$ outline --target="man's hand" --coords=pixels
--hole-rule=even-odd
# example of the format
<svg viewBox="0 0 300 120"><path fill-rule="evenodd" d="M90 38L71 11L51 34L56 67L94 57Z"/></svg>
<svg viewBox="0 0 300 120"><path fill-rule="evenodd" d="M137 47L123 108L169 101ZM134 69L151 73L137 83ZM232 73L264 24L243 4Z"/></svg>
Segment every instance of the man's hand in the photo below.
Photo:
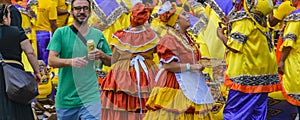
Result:
<svg viewBox="0 0 300 120"><path fill-rule="evenodd" d="M85 56L83 57L79 57L71 59L72 61L72 62L71 66L77 68L81 68L87 65L88 63L88 62L85 58L87 57Z"/></svg>
<svg viewBox="0 0 300 120"><path fill-rule="evenodd" d="M97 60L105 57L105 53L102 51L98 49L97 49L90 51L88 54L88 58L91 60Z"/></svg>

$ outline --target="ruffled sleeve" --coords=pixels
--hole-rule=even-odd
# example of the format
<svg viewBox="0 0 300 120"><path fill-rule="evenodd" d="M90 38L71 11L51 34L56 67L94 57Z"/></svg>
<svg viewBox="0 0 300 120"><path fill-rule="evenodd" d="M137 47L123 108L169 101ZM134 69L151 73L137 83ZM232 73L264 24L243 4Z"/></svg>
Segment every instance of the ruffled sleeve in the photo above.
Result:
<svg viewBox="0 0 300 120"><path fill-rule="evenodd" d="M232 26L232 30L230 31L229 38L227 42L227 44L229 47L238 51L241 51L248 38L248 36L252 31L254 27L253 28L254 23L250 20L252 19L245 19L247 20L242 20L233 22Z"/></svg>
<svg viewBox="0 0 300 120"><path fill-rule="evenodd" d="M288 23L287 21L287 24L284 30L283 41L283 42L279 50L282 51L283 47L290 47L295 48L296 41L298 37L298 33L300 32L298 28L300 27L298 23L297 25L297 23L293 21L289 21Z"/></svg>
<svg viewBox="0 0 300 120"><path fill-rule="evenodd" d="M173 61L178 62L180 61L178 55L179 54L177 49L175 48L178 48L176 43L177 43L177 42L174 37L173 37L169 35L165 35L159 42L157 46L157 52L160 59L160 63L169 63Z"/></svg>

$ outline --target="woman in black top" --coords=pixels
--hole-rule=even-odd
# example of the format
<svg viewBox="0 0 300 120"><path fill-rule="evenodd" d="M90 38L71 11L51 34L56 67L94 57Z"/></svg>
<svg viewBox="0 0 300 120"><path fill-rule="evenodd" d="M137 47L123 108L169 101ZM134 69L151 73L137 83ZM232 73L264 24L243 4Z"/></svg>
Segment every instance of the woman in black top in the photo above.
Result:
<svg viewBox="0 0 300 120"><path fill-rule="evenodd" d="M16 27L11 27L10 24L10 12L7 5L1 4L0 5L0 51L2 55L5 60L15 60L21 62L21 55L22 51L24 51L34 71L34 75L38 81L42 80L39 71L38 61L30 42L27 38L24 32L25 31L21 31ZM2 66L0 63L0 120L33 120L33 114L32 109L30 104L26 105L16 103L8 99L5 89L5 84ZM7 64L9 64L20 69L24 70L23 66L17 64L9 63Z"/></svg>

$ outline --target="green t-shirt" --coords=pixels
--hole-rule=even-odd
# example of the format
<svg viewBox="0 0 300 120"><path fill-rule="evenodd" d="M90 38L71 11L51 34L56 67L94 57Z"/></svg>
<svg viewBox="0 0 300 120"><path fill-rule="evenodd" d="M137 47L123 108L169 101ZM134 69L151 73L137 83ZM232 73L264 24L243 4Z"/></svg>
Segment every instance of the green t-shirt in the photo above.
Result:
<svg viewBox="0 0 300 120"><path fill-rule="evenodd" d="M87 56L87 48L84 44L70 28L69 26L65 26L67 27L58 28L51 39L49 44L47 48L49 50L55 51L59 53L59 57L65 59L85 56L88 61L88 65L82 68L74 68L70 66L59 68L58 77L59 75L58 82L58 88L56 98L56 108L70 108L79 107L85 104L95 103L96 102L100 102L100 94L99 92L97 78L94 66L94 61L89 60ZM103 36L102 32L90 26L90 30L88 34L84 36L86 40L93 40L97 48L101 50L106 54L111 55L112 53L107 42Z"/></svg>

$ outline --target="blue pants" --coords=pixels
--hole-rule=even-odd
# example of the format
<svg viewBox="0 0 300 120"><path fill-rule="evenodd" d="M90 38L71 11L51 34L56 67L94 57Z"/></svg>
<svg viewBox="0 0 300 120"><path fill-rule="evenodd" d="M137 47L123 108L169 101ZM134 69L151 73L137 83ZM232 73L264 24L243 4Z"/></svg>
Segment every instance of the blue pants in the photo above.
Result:
<svg viewBox="0 0 300 120"><path fill-rule="evenodd" d="M50 41L51 36L51 32L47 31L36 31L37 46L38 52L38 60L43 60L47 66L48 64L48 60L49 50L48 52L47 47Z"/></svg>
<svg viewBox="0 0 300 120"><path fill-rule="evenodd" d="M56 108L57 119L60 120L93 120L100 120L101 107L101 103L99 102L100 103L95 103L76 108Z"/></svg>
<svg viewBox="0 0 300 120"><path fill-rule="evenodd" d="M230 90L228 95L228 99L225 106L223 114L224 116L224 120L266 120L267 110L268 93L264 93L250 94L237 91L233 90Z"/></svg>

